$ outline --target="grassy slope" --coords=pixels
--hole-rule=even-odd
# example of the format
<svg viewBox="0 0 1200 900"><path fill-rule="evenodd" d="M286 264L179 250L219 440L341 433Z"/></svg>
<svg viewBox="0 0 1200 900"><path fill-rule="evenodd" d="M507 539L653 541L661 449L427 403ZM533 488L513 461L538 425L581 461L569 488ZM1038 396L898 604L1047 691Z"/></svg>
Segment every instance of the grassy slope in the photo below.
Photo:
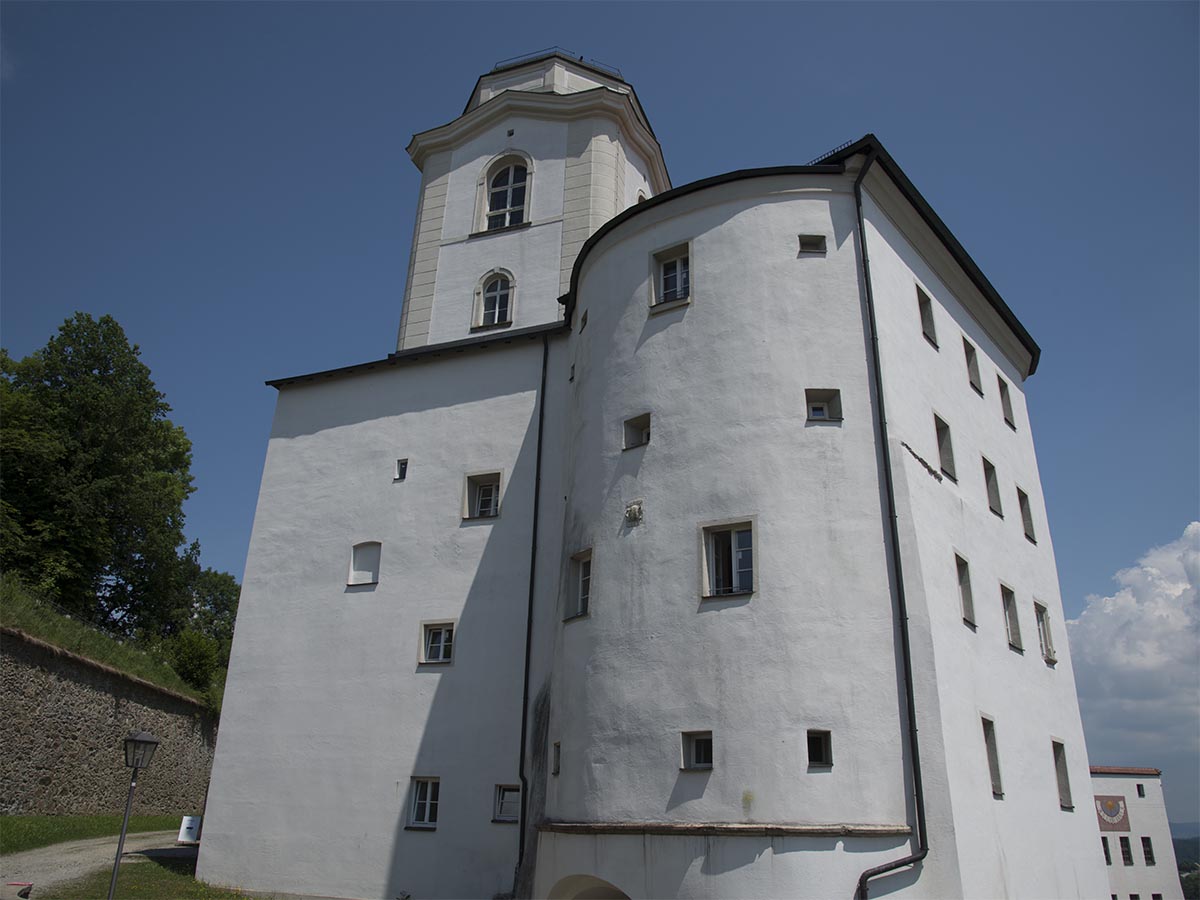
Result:
<svg viewBox="0 0 1200 900"><path fill-rule="evenodd" d="M245 894L211 887L194 879L195 858L153 858L146 861L131 862L124 860L119 871L116 895L123 900L220 900L245 900ZM92 874L84 879L39 891L35 884L34 895L40 900L93 900L107 895L111 872L110 868Z"/></svg>
<svg viewBox="0 0 1200 900"><path fill-rule="evenodd" d="M17 816L0 816L0 853L5 855L61 842L119 834L123 815L21 815ZM128 833L158 831L179 830L182 815L132 816Z"/></svg>
<svg viewBox="0 0 1200 900"><path fill-rule="evenodd" d="M5 576L0 582L0 624L18 629L51 644L166 688L202 701L204 696L189 686L169 667L146 653L64 615L38 601L35 596L16 580Z"/></svg>

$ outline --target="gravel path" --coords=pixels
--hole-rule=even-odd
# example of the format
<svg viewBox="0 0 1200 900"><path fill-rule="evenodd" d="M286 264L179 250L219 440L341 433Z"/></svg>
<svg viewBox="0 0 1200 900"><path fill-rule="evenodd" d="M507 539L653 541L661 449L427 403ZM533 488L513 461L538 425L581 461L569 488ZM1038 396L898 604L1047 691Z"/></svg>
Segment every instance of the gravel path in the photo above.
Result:
<svg viewBox="0 0 1200 900"><path fill-rule="evenodd" d="M37 896L38 891L53 884L78 879L98 869L112 868L119 836L112 836L66 842L0 857L0 889L7 891L3 886L10 882L34 882L33 898ZM175 848L177 831L161 831L127 835L124 847L123 860L130 854L152 849Z"/></svg>

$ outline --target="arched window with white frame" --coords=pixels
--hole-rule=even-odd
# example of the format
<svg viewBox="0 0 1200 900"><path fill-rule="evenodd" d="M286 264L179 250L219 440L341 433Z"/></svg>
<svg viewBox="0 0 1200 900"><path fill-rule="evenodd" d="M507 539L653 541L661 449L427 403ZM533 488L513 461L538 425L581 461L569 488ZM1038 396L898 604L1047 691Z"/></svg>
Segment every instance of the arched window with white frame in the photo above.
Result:
<svg viewBox="0 0 1200 900"><path fill-rule="evenodd" d="M523 159L509 157L490 170L487 183L487 204L486 227L488 231L522 224L528 221L527 208L528 198L528 167Z"/></svg>
<svg viewBox="0 0 1200 900"><path fill-rule="evenodd" d="M510 325L513 320L515 286L512 274L505 269L495 269L485 275L481 280L476 292L476 306L473 324L473 328L490 328Z"/></svg>

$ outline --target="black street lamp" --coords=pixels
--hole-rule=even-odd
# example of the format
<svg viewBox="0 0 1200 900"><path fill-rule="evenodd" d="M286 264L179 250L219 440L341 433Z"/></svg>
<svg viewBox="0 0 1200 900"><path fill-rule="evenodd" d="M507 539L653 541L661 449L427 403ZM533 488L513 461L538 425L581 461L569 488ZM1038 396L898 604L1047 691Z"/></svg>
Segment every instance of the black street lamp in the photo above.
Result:
<svg viewBox="0 0 1200 900"><path fill-rule="evenodd" d="M125 762L132 770L124 817L108 894L108 900L113 900L115 892L119 867L124 845L139 768L148 766L160 741L145 730L129 734L124 742Z"/></svg>

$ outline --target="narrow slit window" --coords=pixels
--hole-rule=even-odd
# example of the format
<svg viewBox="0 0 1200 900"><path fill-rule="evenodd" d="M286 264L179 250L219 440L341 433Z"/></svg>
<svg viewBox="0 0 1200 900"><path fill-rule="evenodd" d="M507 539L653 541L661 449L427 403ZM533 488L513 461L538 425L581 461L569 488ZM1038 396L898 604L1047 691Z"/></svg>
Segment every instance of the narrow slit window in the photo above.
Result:
<svg viewBox="0 0 1200 900"><path fill-rule="evenodd" d="M974 390L981 396L983 395L983 390L976 348L964 337L963 343L969 383Z"/></svg>
<svg viewBox="0 0 1200 900"><path fill-rule="evenodd" d="M394 472L394 481L404 481L406 478L408 467L408 461L407 457L402 459L397 459Z"/></svg>
<svg viewBox="0 0 1200 900"><path fill-rule="evenodd" d="M1065 748L1064 744L1052 740L1052 749L1058 789L1060 808L1067 811L1074 810L1069 780Z"/></svg>
<svg viewBox="0 0 1200 900"><path fill-rule="evenodd" d="M552 767L551 774L555 776L559 776L561 769L561 742L554 742L552 746Z"/></svg>
<svg viewBox="0 0 1200 900"><path fill-rule="evenodd" d="M1015 430L1015 422L1008 383L1001 376L997 376L998 382L998 388L1000 400L1004 421Z"/></svg>
<svg viewBox="0 0 1200 900"><path fill-rule="evenodd" d="M827 245L826 239L826 235L799 234L799 254L825 254Z"/></svg>
<svg viewBox="0 0 1200 900"><path fill-rule="evenodd" d="M1047 663L1053 663L1057 661L1053 645L1048 611L1045 606L1035 603L1034 607L1040 647L1043 658Z"/></svg>
<svg viewBox="0 0 1200 900"><path fill-rule="evenodd" d="M808 761L810 766L823 767L829 767L833 765L832 752L831 731L814 729L807 732Z"/></svg>
<svg viewBox="0 0 1200 900"><path fill-rule="evenodd" d="M466 491L466 507L463 518L472 519L484 519L498 516L500 508L500 473L496 472L468 476Z"/></svg>
<svg viewBox="0 0 1200 900"><path fill-rule="evenodd" d="M984 739L993 796L997 799L1003 799L1003 792L995 732L994 722L985 717L982 721Z"/></svg>
<svg viewBox="0 0 1200 900"><path fill-rule="evenodd" d="M934 420L940 468L943 474L956 481L956 474L950 426L935 413Z"/></svg>
<svg viewBox="0 0 1200 900"><path fill-rule="evenodd" d="M1001 592L1003 612L1005 620L1007 638L1010 648L1019 651L1023 650L1019 622L1017 605L1014 592L1006 586L1001 585Z"/></svg>
<svg viewBox="0 0 1200 900"><path fill-rule="evenodd" d="M587 550L573 556L570 563L570 592L568 600L565 619L572 619L588 615L590 607L591 586L592 578L592 558L591 551Z"/></svg>
<svg viewBox="0 0 1200 900"><path fill-rule="evenodd" d="M988 459L982 458L982 465L988 501L989 509L998 516L1003 517L1001 498L997 473L993 464Z"/></svg>
<svg viewBox="0 0 1200 900"><path fill-rule="evenodd" d="M842 406L839 389L819 389L811 388L805 390L805 395L808 421L813 422L827 421L834 422L842 421Z"/></svg>
<svg viewBox="0 0 1200 900"><path fill-rule="evenodd" d="M1136 793L1139 798L1145 798L1145 789L1144 784L1138 783L1136 786Z"/></svg>
<svg viewBox="0 0 1200 900"><path fill-rule="evenodd" d="M625 420L623 427L623 449L627 450L646 445L650 442L651 434L651 413L647 413Z"/></svg>
<svg viewBox="0 0 1200 900"><path fill-rule="evenodd" d="M934 348L938 348L932 300L918 285L917 294L919 312L923 335Z"/></svg>
<svg viewBox="0 0 1200 900"><path fill-rule="evenodd" d="M971 625L975 625L975 615L973 603L973 596L970 579L970 575L968 562L956 554L955 560L962 615L964 622Z"/></svg>
<svg viewBox="0 0 1200 900"><path fill-rule="evenodd" d="M684 763L683 768L688 769L707 770L713 768L713 739L712 732L686 732L682 734L683 740L683 755Z"/></svg>
<svg viewBox="0 0 1200 900"><path fill-rule="evenodd" d="M707 581L705 595L709 597L736 594L749 593L754 590L753 573L753 526L747 522L733 525L712 527L705 530L706 569Z"/></svg>
<svg viewBox="0 0 1200 900"><path fill-rule="evenodd" d="M1106 866L1112 866L1112 859L1108 836L1102 836L1102 847Z"/></svg>
<svg viewBox="0 0 1200 900"><path fill-rule="evenodd" d="M1022 519L1025 537L1032 543L1037 543L1029 497L1023 490L1018 487L1017 492L1018 503Z"/></svg>

